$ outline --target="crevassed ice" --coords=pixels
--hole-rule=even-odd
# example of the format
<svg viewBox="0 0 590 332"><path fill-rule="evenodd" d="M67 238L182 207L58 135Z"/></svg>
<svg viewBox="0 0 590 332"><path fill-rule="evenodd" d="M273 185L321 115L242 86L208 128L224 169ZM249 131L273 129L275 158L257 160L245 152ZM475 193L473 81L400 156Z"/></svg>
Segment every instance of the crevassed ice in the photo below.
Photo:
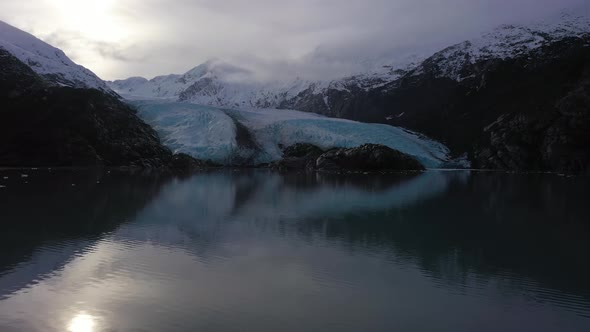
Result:
<svg viewBox="0 0 590 332"><path fill-rule="evenodd" d="M209 160L225 164L230 162L229 158L239 148L236 139L236 128L232 119L221 110L209 107L178 103L140 101L135 103L139 110L138 115L149 124L153 126L160 136L164 145L176 152L186 153L198 159Z"/></svg>
<svg viewBox="0 0 590 332"><path fill-rule="evenodd" d="M198 159L209 160L222 164L244 163L253 165L278 160L282 157L280 146L288 146L298 143L310 143L325 149L336 147L354 147L367 143L381 144L413 156L428 168L436 168L448 160L449 149L442 144L402 128L387 125L361 123L348 120L328 118L316 114L289 110L231 110L193 104L158 101L135 101L139 116L156 129L160 135L164 144L176 152L186 153ZM256 146L246 145L236 139L237 131L237 124L243 125L249 132Z"/></svg>

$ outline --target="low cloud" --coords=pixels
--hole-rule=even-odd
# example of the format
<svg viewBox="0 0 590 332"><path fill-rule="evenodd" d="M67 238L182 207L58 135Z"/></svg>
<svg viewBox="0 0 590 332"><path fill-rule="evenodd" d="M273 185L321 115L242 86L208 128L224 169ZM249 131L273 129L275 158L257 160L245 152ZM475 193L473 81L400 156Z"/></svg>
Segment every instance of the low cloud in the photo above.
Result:
<svg viewBox="0 0 590 332"><path fill-rule="evenodd" d="M76 61L88 67L106 79L140 76L152 77L160 74L181 73L211 58L220 58L234 61L247 68L258 72L260 77L279 76L297 76L309 78L331 77L361 69L371 63L389 59L393 62L410 57L414 54L426 54L444 46L475 36L500 24L509 23L521 23L553 15L565 8L582 8L587 11L586 0L393 0L305 0L293 1L279 0L102 0L98 2L91 0L27 0L3 0L0 4L0 19L28 31L61 48ZM75 2L77 13L71 11L66 5Z"/></svg>

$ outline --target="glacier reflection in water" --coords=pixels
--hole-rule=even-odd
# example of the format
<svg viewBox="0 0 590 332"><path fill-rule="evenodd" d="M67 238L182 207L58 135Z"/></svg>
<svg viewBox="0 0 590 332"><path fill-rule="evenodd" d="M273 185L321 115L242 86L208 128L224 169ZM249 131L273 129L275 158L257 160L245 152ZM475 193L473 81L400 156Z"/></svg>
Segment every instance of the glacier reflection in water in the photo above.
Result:
<svg viewBox="0 0 590 332"><path fill-rule="evenodd" d="M85 328L95 331L309 331L435 331L581 331L590 329L589 227L585 221L590 209L584 200L589 189L585 178L565 178L552 175L517 175L494 173L437 172L403 175L344 175L313 173L280 174L268 171L215 171L177 178L101 173L31 171L25 182L17 171L0 171L0 178L8 177L0 194L0 218L6 226L0 237L4 248L0 257L0 331L60 331Z"/></svg>

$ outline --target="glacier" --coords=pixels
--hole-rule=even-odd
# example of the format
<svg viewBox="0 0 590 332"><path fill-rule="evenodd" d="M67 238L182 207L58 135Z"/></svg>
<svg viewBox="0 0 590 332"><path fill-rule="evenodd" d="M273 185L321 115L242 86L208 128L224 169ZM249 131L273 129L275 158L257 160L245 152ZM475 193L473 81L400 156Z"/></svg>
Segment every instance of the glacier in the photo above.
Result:
<svg viewBox="0 0 590 332"><path fill-rule="evenodd" d="M155 100L129 101L137 108L139 116L157 130L164 144L177 153L185 153L201 160L209 160L222 165L258 165L282 159L282 148L298 143L310 143L325 149L340 147L349 148L368 143L381 144L413 156L428 168L437 168L449 161L449 149L444 145L414 132L402 128L381 124L362 123L349 120L330 118L315 114L291 110L261 109L236 110L186 103Z"/></svg>

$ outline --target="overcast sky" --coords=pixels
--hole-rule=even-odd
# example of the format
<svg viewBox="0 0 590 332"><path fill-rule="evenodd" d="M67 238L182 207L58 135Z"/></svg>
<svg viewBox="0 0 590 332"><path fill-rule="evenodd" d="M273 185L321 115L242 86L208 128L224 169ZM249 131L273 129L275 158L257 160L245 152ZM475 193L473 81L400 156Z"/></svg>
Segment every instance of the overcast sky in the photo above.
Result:
<svg viewBox="0 0 590 332"><path fill-rule="evenodd" d="M565 8L576 8L589 0L277 0L0 0L0 19L35 35L66 52L73 60L87 67L106 80L131 76L153 77L160 74L181 73L211 58L219 58L301 75L327 75L355 68L362 58L404 57L413 53L429 52L478 34L500 24L525 22L548 16Z"/></svg>

